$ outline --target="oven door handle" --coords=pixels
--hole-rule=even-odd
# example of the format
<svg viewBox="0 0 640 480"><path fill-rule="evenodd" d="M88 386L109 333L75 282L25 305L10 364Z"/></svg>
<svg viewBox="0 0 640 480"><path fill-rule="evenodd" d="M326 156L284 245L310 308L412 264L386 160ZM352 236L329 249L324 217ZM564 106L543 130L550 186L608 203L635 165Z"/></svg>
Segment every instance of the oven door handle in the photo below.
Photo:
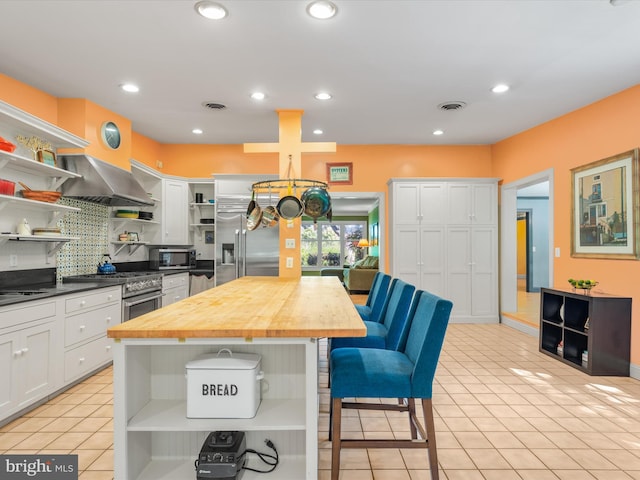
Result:
<svg viewBox="0 0 640 480"><path fill-rule="evenodd" d="M161 293L160 294L153 296L146 297L140 300L129 302L125 301L124 303L124 307L129 307L144 303L151 300L155 300L161 298L167 294Z"/></svg>

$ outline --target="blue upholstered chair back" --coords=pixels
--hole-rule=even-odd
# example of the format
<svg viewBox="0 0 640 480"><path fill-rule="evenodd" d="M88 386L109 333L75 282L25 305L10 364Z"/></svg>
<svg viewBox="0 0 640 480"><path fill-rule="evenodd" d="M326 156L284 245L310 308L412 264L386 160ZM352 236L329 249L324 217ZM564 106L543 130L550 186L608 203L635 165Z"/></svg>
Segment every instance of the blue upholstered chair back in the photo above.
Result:
<svg viewBox="0 0 640 480"><path fill-rule="evenodd" d="M379 322L382 316L383 310L387 296L391 280L391 276L381 272L377 272L373 281L371 290L367 299L366 305L371 309L371 313L368 319L370 321Z"/></svg>
<svg viewBox="0 0 640 480"><path fill-rule="evenodd" d="M387 335L385 341L385 348L389 350L398 350L403 347L407 336L409 324L408 319L409 310L411 306L411 301L416 287L394 277L391 283L390 292L387 296L386 306L384 310L384 315L381 321L387 329Z"/></svg>
<svg viewBox="0 0 640 480"><path fill-rule="evenodd" d="M404 351L405 355L413 362L414 366L413 372L411 377L412 393L413 398L431 398L433 380L444 340L452 306L452 302L441 298L428 292L419 290L416 294L410 313L409 330Z"/></svg>

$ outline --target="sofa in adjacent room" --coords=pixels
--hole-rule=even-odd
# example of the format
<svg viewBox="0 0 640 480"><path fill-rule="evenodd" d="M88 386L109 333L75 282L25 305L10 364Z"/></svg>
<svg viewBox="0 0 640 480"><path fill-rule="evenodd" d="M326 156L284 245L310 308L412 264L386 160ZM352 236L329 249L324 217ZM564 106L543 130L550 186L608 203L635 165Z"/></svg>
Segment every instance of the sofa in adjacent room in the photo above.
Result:
<svg viewBox="0 0 640 480"><path fill-rule="evenodd" d="M348 268L345 268L343 272L343 282L349 293L356 292L369 292L375 275L378 271L379 265L377 256L368 255L364 258L356 262Z"/></svg>

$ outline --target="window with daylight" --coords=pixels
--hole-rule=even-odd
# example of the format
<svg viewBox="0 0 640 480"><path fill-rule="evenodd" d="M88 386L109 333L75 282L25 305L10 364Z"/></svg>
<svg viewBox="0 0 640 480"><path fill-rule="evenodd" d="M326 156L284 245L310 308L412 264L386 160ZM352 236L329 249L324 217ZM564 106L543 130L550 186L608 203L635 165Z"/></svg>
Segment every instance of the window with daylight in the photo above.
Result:
<svg viewBox="0 0 640 480"><path fill-rule="evenodd" d="M303 221L301 228L301 252L302 268L306 270L317 270L328 267L334 267L338 268L364 258L367 254L366 249L357 246L359 240L366 237L367 221L335 221L330 223L326 221L318 221L316 225L310 221Z"/></svg>

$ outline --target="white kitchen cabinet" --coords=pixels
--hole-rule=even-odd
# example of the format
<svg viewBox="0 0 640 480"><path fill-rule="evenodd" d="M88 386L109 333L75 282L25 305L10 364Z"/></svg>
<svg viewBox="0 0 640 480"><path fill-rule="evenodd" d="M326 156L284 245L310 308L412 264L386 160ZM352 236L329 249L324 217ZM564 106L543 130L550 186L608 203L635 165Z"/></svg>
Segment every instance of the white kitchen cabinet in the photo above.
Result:
<svg viewBox="0 0 640 480"><path fill-rule="evenodd" d="M0 419L16 413L50 394L59 384L56 374L55 351L59 344L59 324L57 320L57 305L55 300L48 299L9 306L0 309L0 361L2 365L0 369L0 381L3 387L0 391Z"/></svg>
<svg viewBox="0 0 640 480"><path fill-rule="evenodd" d="M163 179L162 184L163 185L161 235L162 233L161 243L165 245L186 245L190 244L189 240L188 203L188 186L186 181L171 179Z"/></svg>
<svg viewBox="0 0 640 480"><path fill-rule="evenodd" d="M414 285L418 288L452 300L454 305L451 317L452 322L498 322L497 241L497 181L493 179L390 179L389 184L391 219L391 274Z"/></svg>
<svg viewBox="0 0 640 480"><path fill-rule="evenodd" d="M104 365L112 361L111 342L106 336L107 329L120 323L122 319L122 287L118 285L59 297L64 306L64 382L67 383L78 379Z"/></svg>
<svg viewBox="0 0 640 480"><path fill-rule="evenodd" d="M189 296L189 275L188 271L183 273L175 274L164 274L162 280L162 291L163 295L162 300L162 307L175 303Z"/></svg>
<svg viewBox="0 0 640 480"><path fill-rule="evenodd" d="M107 329L121 322L122 316L121 296L122 287L117 285L92 290L14 304L0 307L0 381L4 388L0 389L0 422L18 413L112 362L112 340L105 335Z"/></svg>
<svg viewBox="0 0 640 480"><path fill-rule="evenodd" d="M497 225L497 183L477 183L453 182L448 184L447 215L447 223L461 225Z"/></svg>

